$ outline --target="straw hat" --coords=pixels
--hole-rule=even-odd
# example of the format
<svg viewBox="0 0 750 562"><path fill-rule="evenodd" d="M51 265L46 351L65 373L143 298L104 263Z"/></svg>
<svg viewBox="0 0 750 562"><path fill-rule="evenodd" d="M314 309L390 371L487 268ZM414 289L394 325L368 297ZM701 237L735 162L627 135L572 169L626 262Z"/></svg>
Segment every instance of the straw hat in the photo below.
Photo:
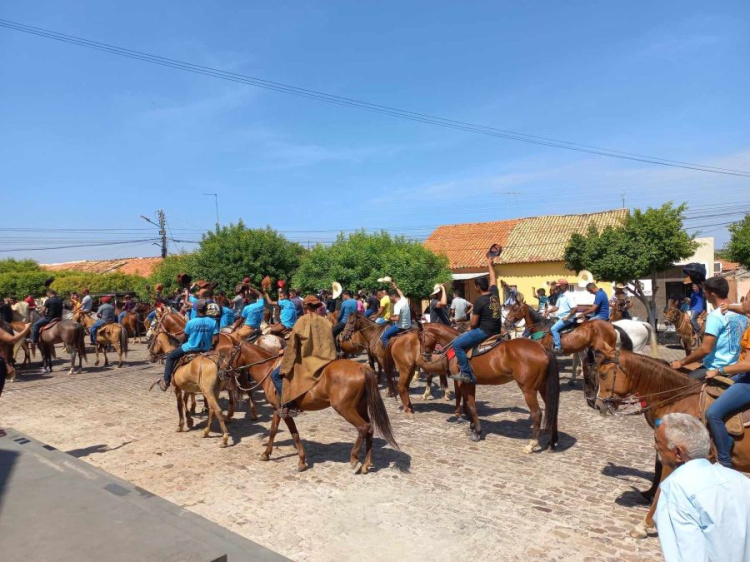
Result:
<svg viewBox="0 0 750 562"><path fill-rule="evenodd" d="M435 283L433 290L430 294L431 297L440 293L443 287L443 285L439 283L437 283L436 285Z"/></svg>
<svg viewBox="0 0 750 562"><path fill-rule="evenodd" d="M337 282L333 282L332 285L332 299L336 299L342 294L343 290L341 284Z"/></svg>
<svg viewBox="0 0 750 562"><path fill-rule="evenodd" d="M376 280L380 283L388 283L392 282L392 278L389 276L386 276L379 278Z"/></svg>

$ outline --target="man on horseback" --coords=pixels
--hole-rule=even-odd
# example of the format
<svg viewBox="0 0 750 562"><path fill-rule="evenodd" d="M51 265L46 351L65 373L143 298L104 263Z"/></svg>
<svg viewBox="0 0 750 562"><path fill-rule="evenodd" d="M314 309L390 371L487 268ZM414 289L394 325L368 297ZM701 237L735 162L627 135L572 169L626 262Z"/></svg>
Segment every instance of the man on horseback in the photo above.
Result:
<svg viewBox="0 0 750 562"><path fill-rule="evenodd" d="M393 304L387 291L383 290L378 291L379 300L380 298L378 311L371 316L378 324L382 324L387 323L393 314Z"/></svg>
<svg viewBox="0 0 750 562"><path fill-rule="evenodd" d="M90 340L92 345L96 345L96 334L98 329L107 324L114 323L116 320L114 306L110 302L110 296L105 296L101 298L101 304L97 311L97 320L90 328Z"/></svg>
<svg viewBox="0 0 750 562"><path fill-rule="evenodd" d="M411 312L408 300L397 286L395 282L390 282L392 288L389 292L389 299L393 307L393 313L388 319L392 324L385 329L380 337L384 348L387 347L388 340L398 332L402 330L408 330L411 326Z"/></svg>
<svg viewBox="0 0 750 562"><path fill-rule="evenodd" d="M90 314L93 309L93 300L90 294L90 290L88 288L84 288L82 291L83 296L81 302L80 306L80 310L85 314Z"/></svg>
<svg viewBox="0 0 750 562"><path fill-rule="evenodd" d="M332 361L336 359L337 351L329 321L316 312L321 303L315 295L307 295L303 301L305 315L297 321L293 328L280 366L270 374L279 398L277 413L282 418L292 414L288 408L298 397L306 392L316 384L324 368ZM283 386L283 378L287 378L287 385Z"/></svg>
<svg viewBox="0 0 750 562"><path fill-rule="evenodd" d="M744 315L726 310L731 303L728 298L729 284L725 278L714 277L707 280L704 285L704 289L709 302L716 308L707 316L705 334L700 346L682 360L673 361L670 365L673 369L678 369L692 362L702 361L702 367L691 372L690 377L695 380L700 380L704 378L708 370L718 370L737 362L741 350L740 345L740 340L748 325L748 318Z"/></svg>
<svg viewBox="0 0 750 562"><path fill-rule="evenodd" d="M489 277L479 277L474 280L475 286L480 293L479 297L474 301L472 311L469 330L455 338L452 343L460 370L457 375L450 375L451 379L470 384L476 384L477 381L470 364L466 351L472 348L491 336L500 333L502 320L501 308L494 264L494 257L489 257L488 262L488 269Z"/></svg>
<svg viewBox="0 0 750 562"><path fill-rule="evenodd" d="M158 385L162 391L166 391L169 387L176 362L181 358L188 353L199 353L211 350L213 337L216 326L215 320L206 316L208 304L205 300L199 299L196 304L196 317L188 321L184 329L185 335L188 341L177 347L166 356L164 373L163 378L158 379Z"/></svg>
<svg viewBox="0 0 750 562"><path fill-rule="evenodd" d="M49 289L47 292L47 299L45 302L43 309L43 317L36 321L32 328L32 343L36 344L39 340L39 335L41 328L56 319L61 321L64 307L64 302L62 298L58 296L56 291Z"/></svg>
<svg viewBox="0 0 750 562"><path fill-rule="evenodd" d="M441 323L449 327L451 324L447 299L447 293L444 286L441 284L436 284L430 296L431 298L429 305L429 319L430 323Z"/></svg>
<svg viewBox="0 0 750 562"><path fill-rule="evenodd" d="M633 305L632 301L625 291L626 286L622 283L615 283L614 292L610 302L610 307L616 309L620 314L622 319L628 320L632 319L630 311Z"/></svg>
<svg viewBox="0 0 750 562"><path fill-rule="evenodd" d="M117 322L121 325L123 319L127 313L132 311L136 307L136 303L132 299L132 295L125 295L123 305L122 303L121 311L117 317Z"/></svg>
<svg viewBox="0 0 750 562"><path fill-rule="evenodd" d="M272 306L279 306L279 323L274 325L270 326L270 333L279 334L294 327L297 317L296 309L293 302L288 298L288 294L284 289L280 289L278 293L278 301L273 301L268 293L264 291L264 296L267 303Z"/></svg>
<svg viewBox="0 0 750 562"><path fill-rule="evenodd" d="M609 301L605 292L603 289L597 287L594 282L586 284L586 289L589 293L594 295L594 303L583 310L583 314L590 320L600 319L602 320L609 321L610 317L610 312Z"/></svg>
<svg viewBox="0 0 750 562"><path fill-rule="evenodd" d="M249 302L242 310L236 322L237 326L236 331L237 336L241 339L246 339L255 332L259 331L263 321L264 307L264 301L259 293L253 289L248 290L246 297ZM240 325L244 318L244 324Z"/></svg>
<svg viewBox="0 0 750 562"><path fill-rule="evenodd" d="M690 298L690 320L696 335L699 335L701 331L700 325L698 319L702 313L706 310L705 296L699 284L693 283L692 286L692 292Z"/></svg>
<svg viewBox="0 0 750 562"><path fill-rule="evenodd" d="M337 323L333 326L332 331L337 354L341 353L340 343L337 336L345 329L348 317L353 313L357 313L357 299L352 298L351 291L345 289L342 293L342 302L337 319Z"/></svg>
<svg viewBox="0 0 750 562"><path fill-rule="evenodd" d="M568 291L568 281L562 278L557 281L558 296L555 305L547 309L548 316L554 314L558 319L556 323L549 329L553 337L553 352L558 354L562 353L561 338L560 332L574 323L572 320L576 313L576 308L571 296Z"/></svg>

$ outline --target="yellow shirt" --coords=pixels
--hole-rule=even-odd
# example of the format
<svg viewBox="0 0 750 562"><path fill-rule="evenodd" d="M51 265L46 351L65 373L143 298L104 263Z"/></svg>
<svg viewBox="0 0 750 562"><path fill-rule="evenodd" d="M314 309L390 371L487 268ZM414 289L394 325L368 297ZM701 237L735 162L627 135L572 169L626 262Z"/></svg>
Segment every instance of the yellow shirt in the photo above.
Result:
<svg viewBox="0 0 750 562"><path fill-rule="evenodd" d="M380 307L383 308L383 312L380 317L387 321L388 321L393 314L393 306L388 295L384 295L380 300Z"/></svg>

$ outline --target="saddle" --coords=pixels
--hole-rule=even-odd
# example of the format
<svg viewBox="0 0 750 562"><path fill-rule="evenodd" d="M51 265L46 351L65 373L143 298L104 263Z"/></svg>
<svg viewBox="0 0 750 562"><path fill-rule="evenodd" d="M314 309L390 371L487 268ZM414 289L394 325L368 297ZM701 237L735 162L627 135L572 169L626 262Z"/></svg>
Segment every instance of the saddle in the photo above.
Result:
<svg viewBox="0 0 750 562"><path fill-rule="evenodd" d="M403 328L399 330L388 338L388 347L390 347L396 339L408 333L416 330L416 328Z"/></svg>
<svg viewBox="0 0 750 562"><path fill-rule="evenodd" d="M50 329L62 321L61 320L60 318L55 318L45 325L41 327L40 332L40 334Z"/></svg>
<svg viewBox="0 0 750 562"><path fill-rule="evenodd" d="M712 379L703 386L700 401L700 408L704 424L706 421L705 414L708 409L714 402L734 382L727 378L718 376ZM743 411L735 414L724 421L728 432L733 436L738 437L743 436L745 427L750 427L750 406Z"/></svg>
<svg viewBox="0 0 750 562"><path fill-rule="evenodd" d="M498 334L490 337L468 351L466 356L470 359L487 353L504 341L510 339L508 334Z"/></svg>

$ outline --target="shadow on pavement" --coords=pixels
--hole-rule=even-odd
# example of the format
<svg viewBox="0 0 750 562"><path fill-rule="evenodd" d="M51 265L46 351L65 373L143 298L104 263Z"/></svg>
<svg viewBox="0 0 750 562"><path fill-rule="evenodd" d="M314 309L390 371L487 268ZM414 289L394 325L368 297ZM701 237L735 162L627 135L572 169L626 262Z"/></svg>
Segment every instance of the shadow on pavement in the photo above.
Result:
<svg viewBox="0 0 750 562"><path fill-rule="evenodd" d="M616 478L619 478L627 476L632 476L644 479L650 482L653 478L654 475L652 471L646 471L630 467L616 465L610 462L602 468L601 472L604 476L608 476Z"/></svg>
<svg viewBox="0 0 750 562"><path fill-rule="evenodd" d="M648 506L651 502L644 498L639 490L632 486L631 489L624 492L615 500L615 504L625 507L637 507Z"/></svg>
<svg viewBox="0 0 750 562"><path fill-rule="evenodd" d="M11 451L0 449L0 510L2 509L3 499L7 485L8 485L14 466L17 461L20 454L13 451ZM0 439L6 439L9 437L4 437Z"/></svg>
<svg viewBox="0 0 750 562"><path fill-rule="evenodd" d="M85 448L81 448L68 451L66 453L76 458L82 458L95 453L103 453L113 451L119 449L132 442L133 441L127 441L115 447L111 448L105 444L93 445Z"/></svg>

